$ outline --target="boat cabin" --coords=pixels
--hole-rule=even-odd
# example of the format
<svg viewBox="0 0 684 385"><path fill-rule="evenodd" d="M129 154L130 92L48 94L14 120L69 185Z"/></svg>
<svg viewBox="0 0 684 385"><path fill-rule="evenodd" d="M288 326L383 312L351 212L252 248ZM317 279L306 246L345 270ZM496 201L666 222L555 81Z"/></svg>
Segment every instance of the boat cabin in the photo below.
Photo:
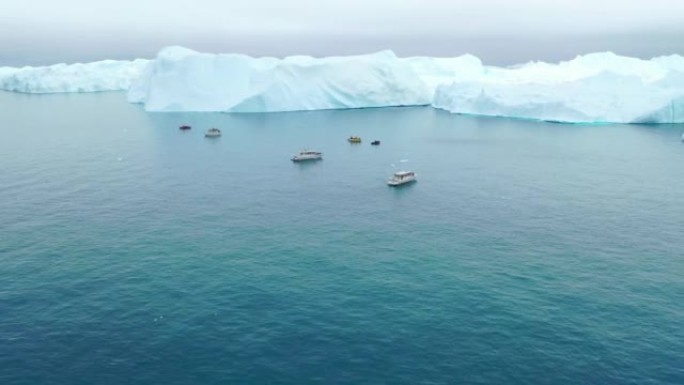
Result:
<svg viewBox="0 0 684 385"><path fill-rule="evenodd" d="M408 177L414 177L415 175L415 173L411 171L398 171L400 172L395 172L394 175L397 178L402 179Z"/></svg>

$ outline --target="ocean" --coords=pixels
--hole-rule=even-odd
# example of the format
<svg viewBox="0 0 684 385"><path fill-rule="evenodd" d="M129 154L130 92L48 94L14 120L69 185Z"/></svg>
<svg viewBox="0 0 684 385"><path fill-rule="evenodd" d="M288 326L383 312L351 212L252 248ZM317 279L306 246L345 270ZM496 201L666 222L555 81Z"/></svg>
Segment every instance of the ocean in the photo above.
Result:
<svg viewBox="0 0 684 385"><path fill-rule="evenodd" d="M684 384L684 151L681 125L576 125L456 115L426 107L255 114L187 113L146 113L141 106L128 104L123 93L27 95L0 91L0 384ZM386 178L400 168L417 172L418 182L401 188L388 188ZM289 158L301 149L322 150L323 161L296 165ZM220 127L224 136L210 140L202 135L207 128ZM351 146L346 140L351 135L361 135L363 143ZM186 133L177 128L184 123L194 127Z"/></svg>

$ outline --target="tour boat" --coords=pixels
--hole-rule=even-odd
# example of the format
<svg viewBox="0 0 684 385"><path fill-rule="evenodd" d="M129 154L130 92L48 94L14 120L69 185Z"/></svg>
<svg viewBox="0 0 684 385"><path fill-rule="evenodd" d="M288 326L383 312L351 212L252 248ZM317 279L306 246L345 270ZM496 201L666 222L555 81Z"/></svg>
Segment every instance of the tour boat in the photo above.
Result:
<svg viewBox="0 0 684 385"><path fill-rule="evenodd" d="M318 160L322 159L322 152L304 150L299 152L299 154L294 155L291 159L291 160L296 162L301 161Z"/></svg>
<svg viewBox="0 0 684 385"><path fill-rule="evenodd" d="M411 171L400 171L395 173L387 182L388 186L398 186L416 181L416 174Z"/></svg>
<svg viewBox="0 0 684 385"><path fill-rule="evenodd" d="M205 133L205 137L217 137L221 136L221 132L219 129L215 128L211 128Z"/></svg>
<svg viewBox="0 0 684 385"><path fill-rule="evenodd" d="M357 136L350 136L348 139L349 142L352 143L361 143L361 138Z"/></svg>

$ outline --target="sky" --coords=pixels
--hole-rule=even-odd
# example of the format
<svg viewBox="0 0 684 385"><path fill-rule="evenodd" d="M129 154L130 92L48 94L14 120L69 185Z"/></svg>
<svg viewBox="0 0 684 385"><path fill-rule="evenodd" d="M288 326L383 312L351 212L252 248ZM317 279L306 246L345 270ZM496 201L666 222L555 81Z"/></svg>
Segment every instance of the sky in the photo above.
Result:
<svg viewBox="0 0 684 385"><path fill-rule="evenodd" d="M163 46L180 45L206 52L239 52L259 56L282 56L294 54L308 54L316 56L354 54L391 49L401 56L427 55L434 56L455 56L466 53L476 54L489 64L510 64L532 60L554 61L568 59L583 53L609 50L626 55L646 57L677 53L684 54L684 1L673 0L313 0L59 0L0 0L0 65L34 65L105 59L152 58Z"/></svg>

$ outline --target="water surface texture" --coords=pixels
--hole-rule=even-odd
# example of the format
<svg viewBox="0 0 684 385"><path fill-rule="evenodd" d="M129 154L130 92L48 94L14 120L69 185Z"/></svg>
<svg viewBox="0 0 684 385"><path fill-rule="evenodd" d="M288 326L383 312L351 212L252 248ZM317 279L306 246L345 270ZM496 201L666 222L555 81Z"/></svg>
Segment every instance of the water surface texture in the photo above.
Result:
<svg viewBox="0 0 684 385"><path fill-rule="evenodd" d="M684 147L680 139L682 126L570 125L452 115L429 108L399 108L240 115L206 113L152 114L126 102L123 93L76 95L27 95L0 92L0 384L683 384L684 376ZM396 190L384 185L393 165L418 172L418 183ZM288 159L301 148L324 151L324 161L296 165ZM224 132L220 139L204 139L202 131L215 125ZM347 144L349 134L363 137L362 145ZM190 133L177 130L182 123L194 126Z"/></svg>

